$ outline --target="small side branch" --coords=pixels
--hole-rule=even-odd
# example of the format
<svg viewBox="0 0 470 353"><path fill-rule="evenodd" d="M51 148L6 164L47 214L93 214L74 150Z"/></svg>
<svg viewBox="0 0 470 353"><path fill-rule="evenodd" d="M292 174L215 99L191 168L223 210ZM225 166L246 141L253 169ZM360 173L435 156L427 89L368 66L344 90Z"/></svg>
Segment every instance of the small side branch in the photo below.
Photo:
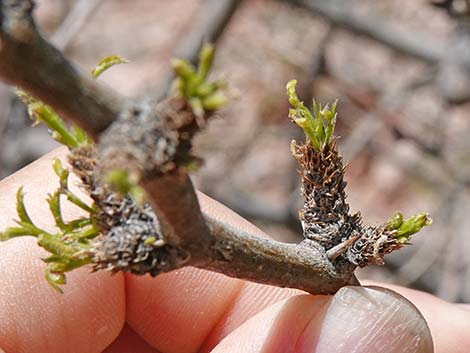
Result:
<svg viewBox="0 0 470 353"><path fill-rule="evenodd" d="M34 226L25 209L21 189L18 194L18 227L11 227L0 234L0 240L27 235L36 236L39 244L53 255L48 258L47 279L56 287L65 284L65 272L90 263L97 269L121 270L139 274L148 273L152 275L189 265L260 283L297 288L316 294L330 294L347 284L358 284L352 272L357 265L380 261L384 254L406 243L411 235L430 223L426 214L420 214L404 220L399 213L382 227L391 237L384 237L374 228L362 228L359 215L350 215L345 199L342 160L337 150L333 134L336 118L336 105L322 107L314 103L312 114L295 95L295 81L288 85L289 101L294 108L290 110L290 116L309 136L305 145L293 145L294 156L301 162L305 203L302 218L305 240L299 244L287 244L259 238L233 228L202 213L192 184L187 173L188 167L198 161L190 154L192 137L225 101L222 83L206 81L214 51L209 45L201 50L198 68L183 60L174 60L173 65L178 76L175 86L180 92L154 105L146 101L131 101L120 98L116 93L84 75L38 33L31 15L33 4L31 0L5 0L0 3L0 77L12 84L18 85L53 107L68 120L80 126L99 142L96 148L79 128L68 132L51 108L39 105L47 111L43 118L56 128L71 151L69 160L75 173L79 176L94 202L86 217L66 223L60 215L60 193L50 195L48 202L61 233L50 234ZM201 27L201 31L217 37L239 1L206 0L218 11L217 19ZM355 231L363 235L347 252L341 247L336 258L325 251L354 236ZM130 190L136 191L138 182L147 192L149 204L141 204ZM54 169L61 179L61 193L66 191L66 173L57 162ZM119 175L121 190L112 188L109 175Z"/></svg>
<svg viewBox="0 0 470 353"><path fill-rule="evenodd" d="M234 277L250 280L255 282L283 287L293 287L315 294L330 294L336 292L341 286L352 285L357 281L353 273L355 266L345 262L340 266L332 264L328 259L324 248L317 243L306 240L298 244L291 244L260 238L234 228L207 215L203 215L210 232L204 241L209 245L202 249L198 249L198 253L202 254L201 263L196 262L194 266L212 270Z"/></svg>

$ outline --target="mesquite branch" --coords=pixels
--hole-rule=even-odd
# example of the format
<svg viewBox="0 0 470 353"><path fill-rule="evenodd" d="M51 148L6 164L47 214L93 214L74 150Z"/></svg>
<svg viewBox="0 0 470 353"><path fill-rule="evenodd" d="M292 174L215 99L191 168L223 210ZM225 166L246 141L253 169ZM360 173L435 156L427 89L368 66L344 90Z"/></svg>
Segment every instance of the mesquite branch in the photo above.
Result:
<svg viewBox="0 0 470 353"><path fill-rule="evenodd" d="M303 191L306 201L302 218L306 239L299 244L286 244L258 238L222 223L201 212L193 186L188 175L188 165L198 161L190 154L192 137L210 118L224 100L221 83L206 81L213 51L207 47L202 49L198 69L183 61L174 61L178 92L155 105L147 100L126 100L80 71L38 33L31 15L33 7L32 0L0 1L0 77L11 84L16 85L48 104L68 121L79 126L97 141L96 147L77 129L67 131L53 111L32 98L26 98L36 109L37 119L59 128L62 138L71 150L69 162L94 201L91 209L69 194L66 171L56 162L54 168L60 179L61 187L48 201L60 232L54 235L35 227L25 208L21 188L18 193L18 225L0 234L0 239L24 235L36 236L40 245L53 254L48 260L47 279L57 286L65 283L65 272L88 263L93 263L95 269L123 270L138 274L148 273L155 275L184 266L192 266L215 271L231 276L283 287L294 287L313 293L333 293L343 286L357 283L353 273L356 266L381 261L384 254L402 246L410 236L429 221L425 214L405 221L398 215L381 227L362 227L359 216L348 214L349 209L345 201L342 160L337 151L333 132L336 113L334 109L315 106L313 116L295 94L295 83L288 86L289 100L294 107L291 118L305 130L308 137L306 145L293 146L293 152L302 169ZM90 214L90 218L78 219L66 224L60 216L60 195L66 195ZM134 183L139 183L146 193L148 204L141 204L130 196ZM116 193L116 181L126 192Z"/></svg>

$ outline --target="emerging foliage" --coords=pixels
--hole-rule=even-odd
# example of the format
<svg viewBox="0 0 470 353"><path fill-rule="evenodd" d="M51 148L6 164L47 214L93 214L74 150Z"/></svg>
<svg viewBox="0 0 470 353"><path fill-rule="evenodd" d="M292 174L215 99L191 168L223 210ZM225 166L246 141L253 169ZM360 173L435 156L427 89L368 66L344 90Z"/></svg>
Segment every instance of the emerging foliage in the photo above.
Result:
<svg viewBox="0 0 470 353"><path fill-rule="evenodd" d="M70 149L88 145L92 142L88 135L83 130L76 126L68 128L60 117L52 108L21 90L17 90L17 95L27 106L29 115L33 121L33 125L41 123L45 125L51 130L53 138Z"/></svg>
<svg viewBox="0 0 470 353"><path fill-rule="evenodd" d="M173 68L177 76L174 82L174 87L182 96L187 98L196 116L201 117L204 115L204 111L212 111L220 108L226 103L227 99L225 92L224 94L225 83L221 81L216 81L208 82L207 77L213 60L214 52L213 46L209 44L205 44L202 48L199 55L199 64L197 68L187 61L180 59L176 59L172 60Z"/></svg>
<svg viewBox="0 0 470 353"><path fill-rule="evenodd" d="M45 277L48 283L55 289L62 292L61 285L66 284L66 277L65 273L92 262L93 258L93 247L92 240L98 236L101 231L95 216L97 211L94 207L89 205L69 189L69 171L63 167L59 159L54 159L52 166L54 171L59 178L59 188L53 193L48 195L47 201L50 211L54 219L57 231L52 233L38 227L33 222L25 209L23 187L18 188L16 204L18 220L16 220L17 226L8 228L0 234L0 241L4 241L17 236L35 236L39 245L52 254L43 260L46 264ZM17 90L18 97L27 105L29 114L35 125L41 123L45 125L51 130L53 138L67 147L71 150L89 147L94 143L90 137L81 129L75 126L67 127L65 123L52 108L23 91ZM83 210L84 216L65 222L61 207L63 198ZM110 66L127 61L117 56L110 56L103 59L91 73L95 79ZM139 192L138 188L129 186L126 190L137 196Z"/></svg>
<svg viewBox="0 0 470 353"><path fill-rule="evenodd" d="M121 169L114 169L105 176L104 181L111 189L121 195L127 195L131 196L138 206L144 202L145 192L142 187L139 186L136 181L132 179L126 171Z"/></svg>
<svg viewBox="0 0 470 353"><path fill-rule="evenodd" d="M416 215L410 217L404 220L402 212L395 212L386 224L386 229L391 231L395 231L397 240L400 243L407 243L412 235L420 231L424 226L432 225L432 220L427 213L420 213Z"/></svg>
<svg viewBox="0 0 470 353"><path fill-rule="evenodd" d="M17 190L16 205L18 219L16 220L17 226L11 227L0 233L0 241L5 241L14 237L23 236L32 236L37 238L38 244L51 254L43 260L46 264L45 277L47 281L55 290L62 291L60 286L66 283L65 273L91 262L92 258L91 247L91 240L99 234L99 230L94 221L94 210L68 188L68 180L69 174L67 170L63 168L59 159L54 159L53 167L60 180L60 186L53 194L49 194L47 200L50 211L54 218L57 232L49 232L36 226L28 214L24 202L24 195L22 186ZM84 211L84 216L65 222L61 209L61 200L62 196Z"/></svg>
<svg viewBox="0 0 470 353"><path fill-rule="evenodd" d="M289 117L298 125L303 129L313 147L318 151L321 151L324 147L330 143L336 122L336 107L337 103L336 100L333 104L323 107L314 100L312 105L313 109L313 113L298 99L295 88L298 80L290 80L286 86L289 102L293 108L289 110Z"/></svg>
<svg viewBox="0 0 470 353"><path fill-rule="evenodd" d="M159 262L163 266L169 266L164 256L148 254L154 249L162 247L165 243L159 234L158 224L149 204L144 204L144 191L129 173L120 169L113 169L102 178L107 191L101 187L99 192L92 196L92 204L90 205L69 189L69 170L64 168L60 160L54 159L52 167L59 179L59 188L47 196L47 203L55 222L56 232L49 232L36 226L29 216L24 203L24 195L22 187L18 189L16 206L18 215L17 226L11 227L0 233L0 242L19 236L32 236L37 238L37 243L51 254L43 260L46 264L45 276L48 283L55 289L62 292L61 286L66 284L66 272L91 263L95 265L95 269L103 268L129 270L134 273L149 272L154 275L160 271L151 264ZM93 141L83 130L75 126L68 127L53 109L25 92L18 90L18 95L27 106L29 114L35 124L42 123L49 128L54 138L72 151L70 156L74 161L74 170L82 181L87 192L92 193L95 181L87 174L91 172L89 164L94 162L88 154L94 149ZM200 63L197 70L184 60L174 60L173 64L177 75L175 86L179 88L179 94L188 101L195 115L202 118L206 111L212 111L223 105L226 100L221 82L207 82L207 76L212 62L213 54L212 46L207 45L202 48L200 55ZM113 244L116 238L112 236L120 232L135 233L134 242L136 254L120 253L121 249L111 249L115 257L114 262L102 258L107 251L108 241ZM114 55L103 58L92 71L93 78L97 78L106 70L114 65L128 62L119 56ZM66 221L63 215L61 205L65 200L75 205L83 211L83 216ZM116 216L122 213L123 224L117 223ZM105 239L96 238L106 232L112 234ZM126 216L137 218L132 222L126 223ZM144 239L142 244L137 244L140 238Z"/></svg>
<svg viewBox="0 0 470 353"><path fill-rule="evenodd" d="M97 78L105 71L111 67L117 64L126 63L128 63L128 61L117 55L111 55L102 59L97 65L91 72L93 78Z"/></svg>
<svg viewBox="0 0 470 353"><path fill-rule="evenodd" d="M141 175L135 170L119 170L128 159L103 171L98 168L97 152L103 160L111 160L116 151L122 152L123 141L117 135L117 149L110 149L113 153L103 155L103 150L97 150L84 131L74 126L68 127L50 107L24 92L19 91L19 95L26 104L31 117L36 123L43 123L51 130L54 138L70 149L69 161L73 171L81 180L83 189L91 196L92 202L85 201L69 189L69 172L57 158L53 162L53 169L59 180L59 187L46 198L55 223L56 231L50 232L36 226L26 210L23 189L19 188L16 197L17 225L0 232L0 242L19 236L32 236L37 238L37 243L51 254L43 260L46 264L45 276L49 284L59 292L66 281L66 272L91 263L95 270L104 269L142 274L149 273L154 276L162 272L181 267L189 257L187 250L168 241L161 232L158 220L150 205L144 203L144 191L137 183ZM379 226L364 226L360 213L350 214L346 198L343 160L337 149L337 139L333 136L337 116L335 103L323 107L314 101L311 111L298 99L295 88L297 81L292 79L286 87L290 105L289 116L306 133L306 144L291 143L292 153L299 163L302 180L302 190L305 200L300 216L306 240L323 247L329 260L339 268L350 269L351 276L355 267L383 263L383 256L409 243L410 236L431 223L429 216L423 213L404 219L402 213L397 212L385 223ZM186 61L177 59L172 61L176 76L174 86L177 95L166 100L166 111L162 110L158 121L154 120L155 115L144 116L151 122L151 134L144 140L143 150L150 150L151 157L136 165L148 167L158 157L157 169L148 169L154 173L164 173L194 160L190 154L192 136L210 117L212 111L219 108L226 102L225 85L219 81L207 81L213 57L213 47L205 44L201 51L197 68ZM114 54L103 59L91 73L95 79L111 66L127 62ZM82 210L82 216L68 221L62 213L62 204L65 200ZM126 119L123 124L126 131L135 127L127 124L133 119ZM103 147L105 139L101 136L99 147Z"/></svg>
<svg viewBox="0 0 470 353"><path fill-rule="evenodd" d="M299 145L293 140L291 147L292 153L299 163L302 177L302 191L305 199L304 206L300 215L305 237L323 245L327 250L331 250L331 258L337 259L341 255L351 263L362 267L372 263L382 264L384 256L408 243L411 236L421 230L425 226L431 224L431 220L427 214L421 213L404 220L402 213L396 212L384 225L376 227L363 225L360 213L350 214L346 198L344 174L345 168L333 134L337 116L336 109L337 102L323 107L313 101L312 112L298 99L295 88L297 80L291 80L286 86L289 103L293 106L289 111L289 117L299 126L303 129L307 137L307 143Z"/></svg>

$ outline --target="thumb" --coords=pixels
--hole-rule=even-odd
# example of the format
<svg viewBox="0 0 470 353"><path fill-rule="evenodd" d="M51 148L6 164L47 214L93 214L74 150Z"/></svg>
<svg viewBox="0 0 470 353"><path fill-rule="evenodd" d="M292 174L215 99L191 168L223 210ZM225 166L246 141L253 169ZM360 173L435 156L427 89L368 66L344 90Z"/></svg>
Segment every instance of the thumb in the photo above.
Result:
<svg viewBox="0 0 470 353"><path fill-rule="evenodd" d="M277 303L254 316L222 340L213 352L286 353L332 353L433 353L433 346L430 331L422 315L408 300L393 291L378 287L343 287L332 297L300 295Z"/></svg>
<svg viewBox="0 0 470 353"><path fill-rule="evenodd" d="M415 353L433 353L433 345L430 330L423 316L411 302L395 292L381 287L344 287L333 297L321 324L321 328L314 330L319 324L312 321L309 325L314 329L306 328L300 340L299 352L308 352L325 353L334 351L340 353L371 353L375 352L400 353L404 352ZM316 346L316 350L311 349Z"/></svg>

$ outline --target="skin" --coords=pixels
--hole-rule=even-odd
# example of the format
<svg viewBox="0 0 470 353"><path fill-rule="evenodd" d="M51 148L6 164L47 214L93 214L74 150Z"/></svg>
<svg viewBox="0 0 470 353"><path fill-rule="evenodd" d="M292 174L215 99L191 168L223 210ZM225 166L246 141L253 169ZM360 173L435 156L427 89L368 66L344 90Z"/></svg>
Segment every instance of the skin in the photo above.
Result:
<svg viewBox="0 0 470 353"><path fill-rule="evenodd" d="M0 352L10 353L99 352L113 353L198 352L394 352L433 352L432 339L435 352L464 353L470 345L470 311L467 306L451 304L423 292L388 285L344 288L334 296L311 296L299 291L260 285L193 268L186 268L153 278L103 272L91 273L88 268L81 268L69 274L64 294L59 294L50 288L43 278L44 265L40 260L46 253L36 245L34 238L22 237L0 244ZM40 226L51 229L53 222L44 201L47 193L57 188L57 180L50 166L52 157L64 158L65 150L60 148L0 182L0 230L11 224L15 215L15 192L20 185L24 185L27 207L33 220ZM261 236L267 236L249 223L207 196L200 194L201 207L207 212L231 224ZM78 209L64 206L64 213L70 216L77 215Z"/></svg>

